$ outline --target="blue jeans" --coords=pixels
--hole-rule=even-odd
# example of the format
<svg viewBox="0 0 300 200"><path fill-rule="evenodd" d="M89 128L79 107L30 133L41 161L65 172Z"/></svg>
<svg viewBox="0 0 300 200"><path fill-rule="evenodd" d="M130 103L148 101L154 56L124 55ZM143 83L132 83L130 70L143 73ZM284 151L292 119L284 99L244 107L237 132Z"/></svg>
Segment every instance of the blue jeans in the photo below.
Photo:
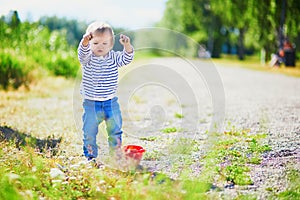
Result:
<svg viewBox="0 0 300 200"><path fill-rule="evenodd" d="M84 155L88 158L96 158L98 155L98 147L96 143L96 137L98 133L98 126L104 119L106 123L106 128L108 135L108 143L110 150L114 150L121 146L122 140L122 118L120 108L118 102L118 98L116 97L106 101L95 101L84 99L83 104L84 112L82 117L83 123L83 149Z"/></svg>

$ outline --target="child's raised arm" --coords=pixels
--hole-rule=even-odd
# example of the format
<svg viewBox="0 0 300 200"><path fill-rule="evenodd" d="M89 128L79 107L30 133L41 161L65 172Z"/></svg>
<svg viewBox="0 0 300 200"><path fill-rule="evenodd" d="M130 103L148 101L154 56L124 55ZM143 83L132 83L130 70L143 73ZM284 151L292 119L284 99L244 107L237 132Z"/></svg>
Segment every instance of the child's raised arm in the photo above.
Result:
<svg viewBox="0 0 300 200"><path fill-rule="evenodd" d="M82 41L82 45L85 47L87 47L89 44L89 42L93 37L92 33L85 33L87 34L83 35Z"/></svg>
<svg viewBox="0 0 300 200"><path fill-rule="evenodd" d="M122 45L124 46L125 50L127 53L131 53L133 52L133 48L130 42L130 38L127 36L123 34L120 34L120 40L119 40Z"/></svg>
<svg viewBox="0 0 300 200"><path fill-rule="evenodd" d="M91 53L91 51L89 47L89 42L92 38L93 37L91 33L83 35L83 37L79 45L78 50L78 58L81 64L81 65L85 66L84 65L89 62L90 57Z"/></svg>

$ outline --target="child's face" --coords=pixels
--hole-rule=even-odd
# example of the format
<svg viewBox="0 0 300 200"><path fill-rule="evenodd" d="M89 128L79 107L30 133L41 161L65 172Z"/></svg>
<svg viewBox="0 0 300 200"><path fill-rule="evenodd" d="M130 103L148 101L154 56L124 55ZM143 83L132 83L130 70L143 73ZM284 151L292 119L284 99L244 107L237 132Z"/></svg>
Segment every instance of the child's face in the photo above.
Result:
<svg viewBox="0 0 300 200"><path fill-rule="evenodd" d="M106 31L102 33L95 33L94 32L93 37L90 42L92 51L95 56L103 56L107 55L110 50L111 50L113 46L112 39L112 35L108 32Z"/></svg>

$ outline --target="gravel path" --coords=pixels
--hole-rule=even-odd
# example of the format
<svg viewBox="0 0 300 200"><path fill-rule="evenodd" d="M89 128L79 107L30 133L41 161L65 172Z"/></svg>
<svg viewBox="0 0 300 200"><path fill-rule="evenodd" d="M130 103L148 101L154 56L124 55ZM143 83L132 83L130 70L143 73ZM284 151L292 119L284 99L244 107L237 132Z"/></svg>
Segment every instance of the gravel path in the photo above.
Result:
<svg viewBox="0 0 300 200"><path fill-rule="evenodd" d="M224 85L226 97L226 117L236 125L245 128L249 128L254 132L265 131L268 135L266 143L272 147L272 151L265 155L261 164L253 167L251 173L254 184L250 189L254 191L258 194L260 199L267 199L266 189L270 189L274 192L279 192L287 188L286 175L287 168L294 168L300 171L300 82L300 78L289 77L282 75L236 68L218 67Z"/></svg>
<svg viewBox="0 0 300 200"><path fill-rule="evenodd" d="M266 189L271 188L274 193L287 189L286 172L287 167L299 170L300 156L300 79L283 75L249 70L236 67L218 66L208 61L192 61L176 58L152 60L148 63L137 63L122 71L119 92L120 102L123 110L124 124L124 142L141 144L150 152L154 152L158 162L143 161L144 165L156 168L175 177L176 175L170 166L178 166L180 159L172 147L176 143L181 143L181 139L174 143L174 138L191 137L197 139L201 146L207 138L206 131L217 125L219 131L225 130L229 124L238 128L250 129L253 134L263 132L269 134L265 142L272 147L272 151L264 155L262 164L252 166L251 176L255 184L246 188L247 192L252 191L262 199L267 197ZM171 127L180 129L179 133L169 134L163 134L161 130ZM245 189L236 187L235 190L225 189L223 193L236 194L239 189L245 192ZM150 136L157 142L140 140ZM183 118L173 116L177 114L182 114ZM201 151L198 156L199 158L205 153ZM199 164L193 167L200 169Z"/></svg>

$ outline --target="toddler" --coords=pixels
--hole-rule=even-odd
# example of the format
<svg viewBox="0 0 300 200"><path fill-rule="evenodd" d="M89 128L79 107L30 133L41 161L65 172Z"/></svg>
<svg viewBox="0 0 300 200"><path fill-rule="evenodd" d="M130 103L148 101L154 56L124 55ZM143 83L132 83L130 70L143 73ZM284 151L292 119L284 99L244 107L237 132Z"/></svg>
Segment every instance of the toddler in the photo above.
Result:
<svg viewBox="0 0 300 200"><path fill-rule="evenodd" d="M98 147L96 143L96 136L98 132L98 127L101 122L105 120L108 137L108 142L111 154L121 147L122 141L122 117L116 93L118 85L118 67L119 67L129 64L133 59L134 51L128 36L121 34L119 42L124 46L123 51L116 51L112 50L114 43L114 33L111 27L107 24L99 22L94 22L88 26L86 32L80 42L78 49L78 56L82 69L81 93L83 97L83 106L84 112L82 117L83 123L83 149L84 155L88 160L92 160L98 156Z"/></svg>

